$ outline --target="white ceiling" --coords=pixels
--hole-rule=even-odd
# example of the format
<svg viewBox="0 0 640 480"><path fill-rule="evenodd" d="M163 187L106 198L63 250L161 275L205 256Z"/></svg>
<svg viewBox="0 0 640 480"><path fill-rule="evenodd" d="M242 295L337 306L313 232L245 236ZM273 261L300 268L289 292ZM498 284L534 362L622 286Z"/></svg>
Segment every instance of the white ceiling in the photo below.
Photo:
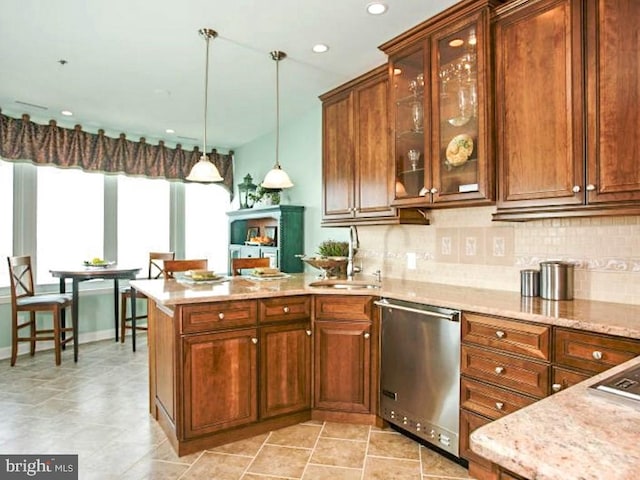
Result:
<svg viewBox="0 0 640 480"><path fill-rule="evenodd" d="M235 148L275 129L275 63L268 53L273 50L285 51L289 57L280 63L280 125L292 121L318 104L319 95L385 62L387 57L376 47L455 3L451 0L385 0L390 9L382 16L372 16L365 12L366 0L0 0L0 106L3 113L14 117L28 112L34 121L43 122L54 119L62 126L69 127L80 123L88 132L103 128L110 136L123 132L132 140L144 136L151 142L163 138L169 145L180 143L189 148L202 143L205 63L205 42L197 33L204 26L216 30L220 36L211 42L207 146L223 149ZM320 42L330 45L329 53L317 54L311 51L312 45ZM64 109L72 111L74 117L63 117L59 112ZM20 104L16 101L42 106L47 110ZM175 129L175 134L164 133L167 128Z"/></svg>

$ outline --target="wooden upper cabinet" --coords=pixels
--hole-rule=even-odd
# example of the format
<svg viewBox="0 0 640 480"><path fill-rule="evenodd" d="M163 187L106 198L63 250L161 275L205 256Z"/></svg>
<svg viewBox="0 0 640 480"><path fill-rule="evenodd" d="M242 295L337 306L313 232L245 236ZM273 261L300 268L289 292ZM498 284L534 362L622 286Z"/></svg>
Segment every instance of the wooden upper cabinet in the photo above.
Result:
<svg viewBox="0 0 640 480"><path fill-rule="evenodd" d="M353 140L353 97L349 91L323 102L323 219L341 219L353 217L354 185L355 170Z"/></svg>
<svg viewBox="0 0 640 480"><path fill-rule="evenodd" d="M380 47L390 58L390 71L392 99L392 148L395 165L394 176L394 205L401 207L425 207L489 204L494 200L494 170L491 129L493 117L489 47L489 26L490 8L497 2L468 0L459 3L439 15Z"/></svg>
<svg viewBox="0 0 640 480"><path fill-rule="evenodd" d="M393 223L427 223L423 216L414 211L400 212L390 206L392 202L392 189L393 167L389 143L388 68L384 65L321 96L323 103L323 224L334 225Z"/></svg>
<svg viewBox="0 0 640 480"><path fill-rule="evenodd" d="M637 214L640 210L640 134L637 127L640 117L637 107L640 96L640 60L637 54L640 42L637 32L637 19L640 14L640 4L632 0L532 0L512 2L496 10L493 27L495 60L496 148L498 167L498 208L494 220L518 220L570 216Z"/></svg>
<svg viewBox="0 0 640 480"><path fill-rule="evenodd" d="M538 2L523 3L521 7L498 18L495 24L497 139L497 154L499 170L499 206L523 206L581 204L581 197L573 192L574 185L580 187L583 181L581 63L580 13L571 0L546 0Z"/></svg>
<svg viewBox="0 0 640 480"><path fill-rule="evenodd" d="M588 129L587 158L588 162L587 189L588 203L640 201L640 37L638 30L640 15L640 3L636 0L588 0L587 5L587 70L587 121Z"/></svg>

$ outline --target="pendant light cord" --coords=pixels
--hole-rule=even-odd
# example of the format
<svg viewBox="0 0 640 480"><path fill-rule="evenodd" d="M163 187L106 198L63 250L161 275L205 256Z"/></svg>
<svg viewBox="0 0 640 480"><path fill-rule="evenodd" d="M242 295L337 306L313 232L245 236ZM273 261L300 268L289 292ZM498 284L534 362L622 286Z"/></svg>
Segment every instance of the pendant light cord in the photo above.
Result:
<svg viewBox="0 0 640 480"><path fill-rule="evenodd" d="M275 58L276 64L276 166L280 169L279 158L279 103L280 105L279 98L279 63L280 59L277 53Z"/></svg>
<svg viewBox="0 0 640 480"><path fill-rule="evenodd" d="M205 36L206 44L206 49L205 72L205 86L204 90L205 94L204 99L204 133L203 148L202 157L206 158L207 132L207 127L208 93L208 86L209 64L209 49L210 37L206 32L202 34Z"/></svg>

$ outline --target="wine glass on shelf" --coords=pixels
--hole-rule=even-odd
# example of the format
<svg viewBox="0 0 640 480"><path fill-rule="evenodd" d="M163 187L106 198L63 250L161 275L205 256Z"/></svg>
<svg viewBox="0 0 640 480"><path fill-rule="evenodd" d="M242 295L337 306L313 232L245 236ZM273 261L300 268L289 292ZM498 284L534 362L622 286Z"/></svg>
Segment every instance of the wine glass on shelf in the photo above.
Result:
<svg viewBox="0 0 640 480"><path fill-rule="evenodd" d="M413 131L418 132L422 131L423 125L423 109L422 105L419 101L415 101L411 106L411 111L413 126Z"/></svg>
<svg viewBox="0 0 640 480"><path fill-rule="evenodd" d="M409 158L411 168L414 172L417 168L420 157L421 152L419 150L415 149L410 149L407 153L408 158Z"/></svg>

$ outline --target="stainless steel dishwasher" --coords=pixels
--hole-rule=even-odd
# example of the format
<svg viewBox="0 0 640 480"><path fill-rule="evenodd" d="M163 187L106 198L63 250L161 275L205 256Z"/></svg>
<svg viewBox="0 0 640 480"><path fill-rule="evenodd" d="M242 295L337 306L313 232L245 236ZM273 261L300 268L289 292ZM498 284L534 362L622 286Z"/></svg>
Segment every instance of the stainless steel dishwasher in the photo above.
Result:
<svg viewBox="0 0 640 480"><path fill-rule="evenodd" d="M434 306L396 300L383 299L375 303L382 309L381 322L380 408L382 419L438 447L459 458L460 350L460 311Z"/></svg>

